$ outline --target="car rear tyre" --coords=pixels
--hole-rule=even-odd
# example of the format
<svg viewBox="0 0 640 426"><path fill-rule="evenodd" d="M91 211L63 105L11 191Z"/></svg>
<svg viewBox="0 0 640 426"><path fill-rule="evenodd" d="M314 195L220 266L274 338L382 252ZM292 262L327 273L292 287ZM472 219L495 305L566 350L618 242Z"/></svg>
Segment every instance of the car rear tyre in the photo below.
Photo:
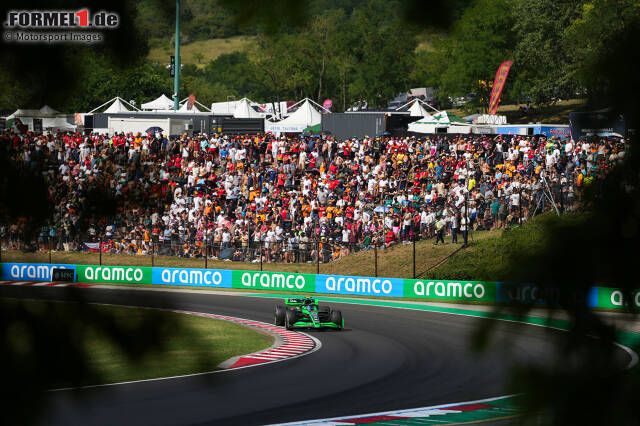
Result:
<svg viewBox="0 0 640 426"><path fill-rule="evenodd" d="M343 320L342 316L341 311L337 310L332 310L331 313L330 318L330 322L334 323L335 324L340 328L338 329L342 329L343 324Z"/></svg>
<svg viewBox="0 0 640 426"><path fill-rule="evenodd" d="M284 326L285 324L286 309L285 307L280 305L281 306L276 306L275 310L274 319L274 324L277 326Z"/></svg>

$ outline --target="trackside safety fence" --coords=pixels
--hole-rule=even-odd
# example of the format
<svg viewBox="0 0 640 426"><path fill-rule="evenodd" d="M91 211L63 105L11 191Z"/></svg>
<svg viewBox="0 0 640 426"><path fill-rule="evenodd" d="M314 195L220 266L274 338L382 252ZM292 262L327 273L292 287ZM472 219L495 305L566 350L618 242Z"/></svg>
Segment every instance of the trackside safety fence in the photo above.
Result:
<svg viewBox="0 0 640 426"><path fill-rule="evenodd" d="M542 293L541 289L533 284L519 284L485 281L450 281L350 276L259 271L184 268L84 265L38 263L2 263L2 281L52 281L53 269L73 269L76 282L91 283L112 283L185 286L213 288L230 288L248 290L275 290L290 293L300 292L311 293L421 299L443 302L518 303L545 304L550 295ZM640 290L634 292L630 301L620 289L595 286L585 295L588 307L599 308L640 310Z"/></svg>

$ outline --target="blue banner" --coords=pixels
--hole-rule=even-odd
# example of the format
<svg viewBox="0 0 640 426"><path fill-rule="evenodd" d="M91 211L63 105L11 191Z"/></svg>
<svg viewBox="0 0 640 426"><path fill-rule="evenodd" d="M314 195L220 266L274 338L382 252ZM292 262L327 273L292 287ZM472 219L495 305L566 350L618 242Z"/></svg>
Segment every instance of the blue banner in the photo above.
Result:
<svg viewBox="0 0 640 426"><path fill-rule="evenodd" d="M152 270L152 284L157 285L171 285L186 286L207 287L228 288L232 287L232 270L205 269L185 268L168 268L154 267Z"/></svg>
<svg viewBox="0 0 640 426"><path fill-rule="evenodd" d="M543 304L547 304L551 298L551 300L556 300L558 294L553 294L550 289L546 289L543 291L535 284L525 284L513 283L497 282L496 295L496 302L501 303Z"/></svg>
<svg viewBox="0 0 640 426"><path fill-rule="evenodd" d="M598 307L598 287L592 287L588 290L587 297L587 307Z"/></svg>
<svg viewBox="0 0 640 426"><path fill-rule="evenodd" d="M74 276L75 274L75 265L71 264L59 264L37 263L2 263L2 280L9 280L42 281L51 281L52 274L52 270L56 268L74 270Z"/></svg>
<svg viewBox="0 0 640 426"><path fill-rule="evenodd" d="M316 293L322 293L352 295L378 296L395 297L403 297L403 279L391 278L358 277L352 276L323 275L317 275L316 282Z"/></svg>
<svg viewBox="0 0 640 426"><path fill-rule="evenodd" d="M513 283L497 282L496 302L500 303L513 304L554 305L562 302L562 297L566 298L564 302L579 304L586 303L588 307L598 307L598 291L596 287L592 287L587 291L573 291L569 293L562 294L561 289L550 287L542 287L535 284L527 283Z"/></svg>

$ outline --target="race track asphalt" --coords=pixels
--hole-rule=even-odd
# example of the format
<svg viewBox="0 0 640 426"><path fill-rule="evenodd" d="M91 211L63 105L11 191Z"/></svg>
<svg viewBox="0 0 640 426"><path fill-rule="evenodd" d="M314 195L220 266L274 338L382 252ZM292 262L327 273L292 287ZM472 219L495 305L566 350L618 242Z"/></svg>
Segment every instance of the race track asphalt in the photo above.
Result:
<svg viewBox="0 0 640 426"><path fill-rule="evenodd" d="M312 354L283 362L208 375L48 393L49 402L43 425L252 425L360 414L473 400L505 395L509 369L516 363L544 362L550 358L554 340L563 333L538 327L439 313L348 304L327 303L343 312L347 328L342 332L313 331L307 332L322 341L322 348ZM87 288L77 290L89 302L177 309L226 315L268 322L272 321L276 299L234 295L187 292ZM64 289L3 286L0 290L0 297L17 297L64 299L68 293ZM490 321L494 323L492 344L480 354L471 350L471 336L474 330Z"/></svg>

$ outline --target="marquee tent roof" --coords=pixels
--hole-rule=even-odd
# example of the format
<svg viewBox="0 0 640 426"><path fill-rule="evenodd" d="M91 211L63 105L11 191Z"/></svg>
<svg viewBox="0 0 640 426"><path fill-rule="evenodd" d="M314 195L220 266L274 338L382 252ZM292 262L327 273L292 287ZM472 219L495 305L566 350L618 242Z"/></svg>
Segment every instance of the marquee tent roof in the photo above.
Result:
<svg viewBox="0 0 640 426"><path fill-rule="evenodd" d="M202 112L197 108L198 107L194 104L190 110L188 108L188 102L184 102L180 107L178 111L180 112L197 113Z"/></svg>
<svg viewBox="0 0 640 426"><path fill-rule="evenodd" d="M421 133L434 133L437 127L462 126L471 126L465 120L458 117L453 114L448 114L445 110L433 115L434 116L424 117L424 118L411 123L407 126L409 131Z"/></svg>
<svg viewBox="0 0 640 426"><path fill-rule="evenodd" d="M14 112L6 118L21 117L33 117L38 118L53 117L65 115L57 111L46 105L39 109L19 109Z"/></svg>
<svg viewBox="0 0 640 426"><path fill-rule="evenodd" d="M321 123L322 114L314 107L314 103L310 99L306 98L298 103L301 104L296 111L283 120L276 122L265 120L265 132L284 133L301 133L306 128Z"/></svg>
<svg viewBox="0 0 640 426"><path fill-rule="evenodd" d="M45 105L38 111L44 115L51 115L51 116L60 114L60 112L52 108L47 105Z"/></svg>
<svg viewBox="0 0 640 426"><path fill-rule="evenodd" d="M413 103L409 109L410 115L411 116L425 117L429 117L431 116L421 104L415 100L414 99Z"/></svg>
<svg viewBox="0 0 640 426"><path fill-rule="evenodd" d="M236 106L233 114L234 118L264 118L265 114L259 112L252 108L252 103L249 99L245 97L239 101L239 102Z"/></svg>
<svg viewBox="0 0 640 426"><path fill-rule="evenodd" d="M103 112L108 113L114 113L127 112L129 111L126 107L120 100L119 98L116 98L112 104Z"/></svg>
<svg viewBox="0 0 640 426"><path fill-rule="evenodd" d="M416 98L395 109L397 111L406 111L410 112L410 116L425 117L430 117L430 115L427 111L426 107L436 112L440 112L437 109L425 102L418 98Z"/></svg>
<svg viewBox="0 0 640 426"><path fill-rule="evenodd" d="M198 104L204 111L208 112L212 112L210 108L201 103L196 99L195 101L194 99L194 109ZM189 97L187 97L182 100L179 103L182 107L177 111L181 111L183 104L187 104ZM204 112L199 109L196 110L198 111L194 111L192 110L189 112Z"/></svg>
<svg viewBox="0 0 640 426"><path fill-rule="evenodd" d="M111 105L103 113L111 113L126 112L131 111L124 106L127 105L135 110L140 110L130 103L121 98L117 96L104 103L90 111L89 110L89 114L94 113L98 111L108 104L111 103Z"/></svg>
<svg viewBox="0 0 640 426"><path fill-rule="evenodd" d="M9 119L16 117L39 117L43 114L39 111L41 110L33 109L17 109L17 110L8 116L6 117Z"/></svg>
<svg viewBox="0 0 640 426"><path fill-rule="evenodd" d="M231 101L227 102L217 102L211 104L211 111L216 115L226 115L233 114L240 101Z"/></svg>
<svg viewBox="0 0 640 426"><path fill-rule="evenodd" d="M154 100L146 103L143 103L141 107L145 110L169 110L173 109L174 103L171 99L164 94Z"/></svg>
<svg viewBox="0 0 640 426"><path fill-rule="evenodd" d="M445 125L457 123L468 124L467 121L453 114L450 114L446 111L442 111L429 117L426 117L422 120L418 120L421 122L434 122L437 124Z"/></svg>

